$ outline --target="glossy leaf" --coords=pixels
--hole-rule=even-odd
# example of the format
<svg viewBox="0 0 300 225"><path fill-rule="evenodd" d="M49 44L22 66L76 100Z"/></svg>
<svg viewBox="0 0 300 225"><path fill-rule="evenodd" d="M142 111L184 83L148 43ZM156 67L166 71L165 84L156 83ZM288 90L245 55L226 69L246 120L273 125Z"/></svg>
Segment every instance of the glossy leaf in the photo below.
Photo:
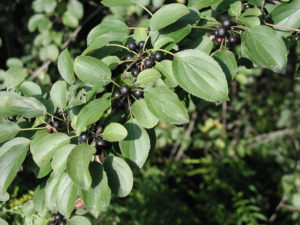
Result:
<svg viewBox="0 0 300 225"><path fill-rule="evenodd" d="M54 83L51 89L50 94L51 99L55 107L57 107L61 109L65 109L67 105L67 85L65 81L58 81Z"/></svg>
<svg viewBox="0 0 300 225"><path fill-rule="evenodd" d="M28 139L19 137L11 140L5 143L0 149L0 172L1 170L0 177L0 201L4 201L8 200L9 196L8 192L7 194L7 189L12 182L15 177L27 154L27 153L29 146L30 140Z"/></svg>
<svg viewBox="0 0 300 225"><path fill-rule="evenodd" d="M189 120L189 116L187 110L176 94L172 91L165 87L157 87L147 90L144 94L146 103L149 109L159 120L173 124L183 124L188 122Z"/></svg>
<svg viewBox="0 0 300 225"><path fill-rule="evenodd" d="M77 195L77 186L73 182L67 173L64 173L59 183L57 190L56 207L59 212L67 218L69 218L74 208L75 203Z"/></svg>
<svg viewBox="0 0 300 225"><path fill-rule="evenodd" d="M172 68L176 79L178 83L184 90L193 95L197 97L202 98L207 101L216 102L220 102L228 99L228 88L226 78L224 73L219 65L212 57L200 50L186 50L177 53L174 58L173 64Z"/></svg>
<svg viewBox="0 0 300 225"><path fill-rule="evenodd" d="M70 54L68 50L69 49L65 49L65 50L61 52L58 58L58 68L59 72L62 77L67 83L72 84L76 81L75 78L73 68L73 62Z"/></svg>
<svg viewBox="0 0 300 225"><path fill-rule="evenodd" d="M146 128L148 129L152 128L157 125L158 121L159 122L158 118L154 116L152 112L148 109L147 105L144 99L140 100L138 100L134 102L131 109L134 116L134 117L141 126Z"/></svg>
<svg viewBox="0 0 300 225"><path fill-rule="evenodd" d="M2 143L6 141L10 140L16 136L21 129L17 123L5 120L1 120L3 121L0 121L0 143Z"/></svg>
<svg viewBox="0 0 300 225"><path fill-rule="evenodd" d="M105 111L110 107L111 103L110 98L109 100L110 95L109 94L105 94L102 98L96 99L91 102L82 108L78 116L76 126L76 134L78 135L83 131L85 130L87 126L99 120L102 116Z"/></svg>
<svg viewBox="0 0 300 225"><path fill-rule="evenodd" d="M39 101L35 98L31 97L24 97L17 94L13 92L0 92L0 116L5 117L17 115L21 115L30 118L43 115L46 111L46 109L44 105Z"/></svg>
<svg viewBox="0 0 300 225"><path fill-rule="evenodd" d="M30 148L33 158L37 165L41 167L45 165L50 161L57 150L61 147L67 144L70 140L70 139L66 134L62 133L56 133L52 134L45 132L44 132L35 137L32 142L30 146Z"/></svg>
<svg viewBox="0 0 300 225"><path fill-rule="evenodd" d="M182 4L176 3L172 3L174 4L169 4L162 7L154 14L150 20L150 27L153 31L161 29L175 22L179 19L185 15L189 13L189 11L187 7ZM168 18L166 19L161 19L163 18Z"/></svg>
<svg viewBox="0 0 300 225"><path fill-rule="evenodd" d="M138 76L136 80L135 86L141 87L145 87L145 86L158 80L159 78L160 80L161 74L155 69L145 69L147 70L143 70Z"/></svg>
<svg viewBox="0 0 300 225"><path fill-rule="evenodd" d="M195 8L200 9L208 7L219 3L223 1L221 0L199 0L201 1L197 0L188 0L188 6L191 7L197 7Z"/></svg>
<svg viewBox="0 0 300 225"><path fill-rule="evenodd" d="M94 51L103 47L110 42L109 41L106 37L100 37L96 39L91 42L87 48L83 51L82 55L86 55L93 52Z"/></svg>
<svg viewBox="0 0 300 225"><path fill-rule="evenodd" d="M77 216L73 216L68 222L67 225L92 225L92 224L89 220L89 219L83 216L81 216L75 215Z"/></svg>
<svg viewBox="0 0 300 225"><path fill-rule="evenodd" d="M101 87L106 85L111 82L110 81L111 77L111 72L107 65L100 60L96 58L88 56L78 56L75 60L74 65L74 69L77 76L84 82L93 86Z"/></svg>
<svg viewBox="0 0 300 225"><path fill-rule="evenodd" d="M75 183L80 187L85 190L87 190L90 188L92 180L89 171L89 165L93 154L95 154L96 150L95 148L89 145L85 144L81 144L77 146L76 146L69 155L68 157L67 164L67 170L69 175L73 181Z"/></svg>
<svg viewBox="0 0 300 225"><path fill-rule="evenodd" d="M113 122L106 126L102 134L103 135L103 139L108 141L111 142L117 142L123 140L127 135L127 131L124 127L124 126L118 123Z"/></svg>
<svg viewBox="0 0 300 225"><path fill-rule="evenodd" d="M120 148L123 156L129 159L135 163L139 168L142 168L147 159L150 149L150 140L148 134L144 128L140 126L132 120L131 120L124 124L128 132L128 136L124 140L119 143Z"/></svg>
<svg viewBox="0 0 300 225"><path fill-rule="evenodd" d="M43 182L35 189L33 199L33 203L34 209L38 212L41 217L44 217L46 215L47 211L45 203L45 182Z"/></svg>
<svg viewBox="0 0 300 225"><path fill-rule="evenodd" d="M55 210L56 208L56 200L58 188L58 186L62 176L62 174L54 173L53 172L49 178L48 178L45 189L45 205L51 210Z"/></svg>
<svg viewBox="0 0 300 225"><path fill-rule="evenodd" d="M22 83L19 87L19 88L25 97L31 97L40 98L42 94L42 91L39 85L31 81L26 81Z"/></svg>
<svg viewBox="0 0 300 225"><path fill-rule="evenodd" d="M286 69L287 59L287 51L285 45L283 41L279 36L272 28L265 26L257 26L259 27L254 27L244 32L241 36L242 40L242 44L245 50L247 55L257 64L268 68L276 72L280 73L284 73Z"/></svg>
<svg viewBox="0 0 300 225"><path fill-rule="evenodd" d="M85 204L86 209L94 216L95 216L97 219L101 212L102 212L107 209L109 205L111 197L111 191L108 185L108 181L106 173L104 170L103 166L96 162L92 162L90 166L90 173L92 177L92 184L90 188L86 191L84 189L82 192L82 197Z"/></svg>
<svg viewBox="0 0 300 225"><path fill-rule="evenodd" d="M217 51L213 54L213 58L218 62L226 76L228 81L229 82L234 79L237 73L237 63L235 57L235 56L231 51L225 50L221 50L223 51Z"/></svg>
<svg viewBox="0 0 300 225"><path fill-rule="evenodd" d="M51 165L53 169L56 173L60 173L67 169L67 161L68 157L71 152L76 146L77 145L72 144L68 144L66 145L65 145L60 148L58 148L53 157L52 162L51 160Z"/></svg>
<svg viewBox="0 0 300 225"><path fill-rule="evenodd" d="M132 0L102 0L102 2L101 3L106 6L109 7L124 6L124 7L133 5L133 4Z"/></svg>
<svg viewBox="0 0 300 225"><path fill-rule="evenodd" d="M21 67L10 67L7 72L7 76L5 77L5 81L4 85L8 88L13 88L19 85L28 75L28 71L25 69Z"/></svg>
<svg viewBox="0 0 300 225"><path fill-rule="evenodd" d="M131 170L127 163L122 159L118 157L114 156L111 156L107 157L104 163L104 168L107 174L109 186L110 187L112 192L116 194L119 197L124 197L128 195L130 193L133 186L133 175Z"/></svg>
<svg viewBox="0 0 300 225"><path fill-rule="evenodd" d="M162 77L161 78L167 86L173 88L177 86L178 86L178 84L175 78L172 68L172 61L170 60L164 60L160 62L158 62L156 63L155 68L160 72Z"/></svg>

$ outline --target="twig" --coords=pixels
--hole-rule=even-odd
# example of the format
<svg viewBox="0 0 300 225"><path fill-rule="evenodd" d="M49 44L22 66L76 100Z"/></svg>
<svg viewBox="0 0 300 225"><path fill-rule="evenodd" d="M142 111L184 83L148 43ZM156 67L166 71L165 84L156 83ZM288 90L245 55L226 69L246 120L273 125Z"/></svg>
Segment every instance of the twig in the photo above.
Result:
<svg viewBox="0 0 300 225"><path fill-rule="evenodd" d="M225 130L226 130L227 124L226 116L227 112L227 103L225 100L222 104L222 123Z"/></svg>
<svg viewBox="0 0 300 225"><path fill-rule="evenodd" d="M273 213L269 219L269 222L272 223L274 222L277 216L277 212L282 208L282 203L283 205L286 200L287 202L288 197L285 193L281 200L276 207Z"/></svg>
<svg viewBox="0 0 300 225"><path fill-rule="evenodd" d="M189 138L191 135L194 128L197 117L197 111L194 111L191 116L191 120L186 131L185 136L187 138ZM181 145L174 159L176 160L174 161L177 161L181 159L183 155L185 147L184 143L181 143Z"/></svg>
<svg viewBox="0 0 300 225"><path fill-rule="evenodd" d="M90 14L90 15L86 20L82 22L82 24L73 31L70 36L63 44L60 49L62 50L68 46L70 42L74 41L76 38L78 34L86 23L90 21L92 18L96 16L103 7L101 6L99 6L94 12ZM51 63L52 62L51 60L47 60L38 68L32 73L32 77L35 78L41 72L48 69L48 67Z"/></svg>
<svg viewBox="0 0 300 225"><path fill-rule="evenodd" d="M300 29L293 28L289 28L276 25L265 22L264 23L265 25L280 29L293 31L298 32L300 32Z"/></svg>

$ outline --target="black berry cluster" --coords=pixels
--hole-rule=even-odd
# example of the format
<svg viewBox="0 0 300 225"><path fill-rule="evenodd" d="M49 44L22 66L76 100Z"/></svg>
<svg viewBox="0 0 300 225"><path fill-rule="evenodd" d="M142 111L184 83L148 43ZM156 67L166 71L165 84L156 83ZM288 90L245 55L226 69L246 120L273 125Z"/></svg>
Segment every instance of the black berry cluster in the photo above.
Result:
<svg viewBox="0 0 300 225"><path fill-rule="evenodd" d="M50 225L65 225L67 222L60 213L56 212L58 213L56 213L52 211L50 211L50 215L51 215L53 219L52 221L47 224Z"/></svg>
<svg viewBox="0 0 300 225"><path fill-rule="evenodd" d="M225 41L227 42L223 44L225 44L231 46L232 46L240 42L240 36L239 36L243 31L244 30L235 27L235 23L227 16L221 16L220 20L221 24L220 26L214 27L216 28L212 31L212 35L214 35L217 43L220 44Z"/></svg>
<svg viewBox="0 0 300 225"><path fill-rule="evenodd" d="M56 118L61 118L63 121L63 111L59 108L58 107L55 113L55 118L53 117L48 117L46 120L47 124L48 124L57 130L61 128L62 128L62 121L57 119Z"/></svg>
<svg viewBox="0 0 300 225"><path fill-rule="evenodd" d="M153 55L149 55L144 52L145 48L145 41L140 41L137 45L134 41L130 41L127 45L127 46L129 50L137 52L138 53L135 57L133 54L129 54L125 56L125 60L129 62L124 63L127 71L131 71L131 73L133 77L137 77L142 70L146 69L151 68L155 66L155 62L159 62L163 60L163 55L161 52L157 52Z"/></svg>
<svg viewBox="0 0 300 225"><path fill-rule="evenodd" d="M109 142L105 140L101 137L93 134L89 132L82 132L80 135L79 139L80 143L83 143L88 142L90 144L94 139L95 143L95 146L97 151L96 154L99 155L103 150L107 150L111 148L112 146L111 142Z"/></svg>
<svg viewBox="0 0 300 225"><path fill-rule="evenodd" d="M137 100L143 99L143 90L139 88L139 89L130 90L132 89L127 85L122 85L120 88L120 90L118 90L113 93L113 97L116 101L115 106L117 109L121 109L124 108L127 102L126 100L128 96L134 98L131 100L139 99Z"/></svg>

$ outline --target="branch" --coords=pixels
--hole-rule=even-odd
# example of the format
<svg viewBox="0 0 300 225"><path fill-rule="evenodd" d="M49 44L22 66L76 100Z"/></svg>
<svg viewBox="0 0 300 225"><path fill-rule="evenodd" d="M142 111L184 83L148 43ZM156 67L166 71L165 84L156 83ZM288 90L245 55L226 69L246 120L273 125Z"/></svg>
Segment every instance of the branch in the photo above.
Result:
<svg viewBox="0 0 300 225"><path fill-rule="evenodd" d="M282 203L283 205L286 200L287 202L288 197L285 193L281 200L276 207L273 213L269 219L269 222L272 223L274 222L277 217L277 213L282 207Z"/></svg>
<svg viewBox="0 0 300 225"><path fill-rule="evenodd" d="M280 29L284 30L288 30L293 31L300 33L300 29L293 28L289 28L276 25L265 22L264 23L265 25Z"/></svg>
<svg viewBox="0 0 300 225"><path fill-rule="evenodd" d="M100 12L103 7L104 6L99 6L96 10L87 17L87 19L82 22L82 24L73 31L70 36L63 44L60 49L62 50L66 48L70 43L71 42L75 40L78 34L82 29L85 24L87 23ZM48 66L52 63L51 60L47 60L38 68L32 73L32 77L35 78L41 72L48 69Z"/></svg>
<svg viewBox="0 0 300 225"><path fill-rule="evenodd" d="M194 111L191 116L191 120L185 134L185 137L188 138L190 137L194 128L197 117L197 111ZM176 156L175 157L175 161L177 161L181 159L183 155L185 147L183 142L182 144L181 142L181 145L178 151Z"/></svg>

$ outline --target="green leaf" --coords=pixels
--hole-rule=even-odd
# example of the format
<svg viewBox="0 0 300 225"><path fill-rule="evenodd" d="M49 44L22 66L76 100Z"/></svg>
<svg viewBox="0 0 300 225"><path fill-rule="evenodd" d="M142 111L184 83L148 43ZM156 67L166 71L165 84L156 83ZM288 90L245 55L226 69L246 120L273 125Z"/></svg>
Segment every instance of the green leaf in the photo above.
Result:
<svg viewBox="0 0 300 225"><path fill-rule="evenodd" d="M117 142L123 140L127 135L127 131L124 127L124 126L118 123L113 122L106 126L105 128L102 135L103 135L103 139L110 142Z"/></svg>
<svg viewBox="0 0 300 225"><path fill-rule="evenodd" d="M29 31L31 32L35 31L38 27L40 22L41 22L42 18L43 20L45 16L42 14L35 14L31 17L30 18L28 22L28 26L27 26Z"/></svg>
<svg viewBox="0 0 300 225"><path fill-rule="evenodd" d="M134 117L141 126L146 128L148 129L152 128L157 125L158 121L159 122L158 118L155 117L148 108L144 99L140 100L138 100L134 102L131 109L134 116Z"/></svg>
<svg viewBox="0 0 300 225"><path fill-rule="evenodd" d="M83 216L74 216L68 221L67 225L92 225L92 224L89 220L89 219Z"/></svg>
<svg viewBox="0 0 300 225"><path fill-rule="evenodd" d="M84 14L84 10L83 6L81 2L77 0L70 0L67 5L67 11L71 12L78 20L82 18Z"/></svg>
<svg viewBox="0 0 300 225"><path fill-rule="evenodd" d="M68 157L67 164L67 170L69 175L73 181L75 183L80 187L85 190L88 190L90 187L92 182L90 173L89 172L89 165L92 158L93 154L95 154L96 150L95 148L89 145L85 144L81 144L77 146L76 146L69 155Z"/></svg>
<svg viewBox="0 0 300 225"><path fill-rule="evenodd" d="M82 81L86 83L94 86L101 87L106 85L110 83L111 79L111 72L108 66L100 60L99 59L88 56L78 56L75 60L74 65L74 69L76 74Z"/></svg>
<svg viewBox="0 0 300 225"><path fill-rule="evenodd" d="M92 184L89 190L85 191L84 189L82 192L82 197L85 204L86 210L90 212L94 217L98 218L101 212L102 212L107 209L109 205L111 197L111 191L108 185L108 181L107 176L103 168L103 166L96 162L92 162L90 166L90 173L92 176Z"/></svg>
<svg viewBox="0 0 300 225"><path fill-rule="evenodd" d="M51 89L50 94L51 99L55 107L57 107L61 109L65 109L67 105L67 85L65 81L58 81L54 83Z"/></svg>
<svg viewBox="0 0 300 225"><path fill-rule="evenodd" d="M83 107L80 112L77 119L76 128L76 134L78 135L83 131L85 130L87 126L99 120L102 116L105 111L111 106L111 102L109 98L110 96L109 94L105 94L102 98L96 99L92 101L88 104Z"/></svg>
<svg viewBox="0 0 300 225"><path fill-rule="evenodd" d="M0 218L0 225L9 225L4 219Z"/></svg>
<svg viewBox="0 0 300 225"><path fill-rule="evenodd" d="M174 74L172 70L172 61L170 60L164 60L160 62L156 62L155 69L156 69L161 73L162 77L161 77L165 84L169 87L174 88L178 86L178 84L175 78Z"/></svg>
<svg viewBox="0 0 300 225"><path fill-rule="evenodd" d="M19 137L9 141L4 144L0 149L0 172L1 170L0 177L0 200L3 201L7 201L9 198L9 194L7 193L7 189L12 182L15 177L27 154L28 149L30 141L29 139Z"/></svg>
<svg viewBox="0 0 300 225"><path fill-rule="evenodd" d="M260 9L258 8L248 8L250 9L246 9L244 13L241 15L245 17L250 16L257 16L257 17L262 15L262 13Z"/></svg>
<svg viewBox="0 0 300 225"><path fill-rule="evenodd" d="M111 69L109 70L114 70L119 66L120 60L117 56L107 56L103 58L102 57L102 62L103 62Z"/></svg>
<svg viewBox="0 0 300 225"><path fill-rule="evenodd" d="M187 110L176 94L172 91L165 87L155 87L148 90L144 93L146 103L149 109L156 117L162 121L167 122L173 124L183 124L188 122L189 120L189 116Z"/></svg>
<svg viewBox="0 0 300 225"><path fill-rule="evenodd" d="M150 27L153 31L161 29L175 22L179 19L185 15L189 13L189 11L187 7L182 4L176 3L172 3L174 4L168 4L162 7L154 14L150 20ZM163 19L166 18L168 19Z"/></svg>
<svg viewBox="0 0 300 225"><path fill-rule="evenodd" d="M0 92L0 116L5 117L17 115L22 115L22 116L30 118L39 116L43 115L46 111L45 107L41 102L36 99L32 97L23 97L13 92Z"/></svg>
<svg viewBox="0 0 300 225"><path fill-rule="evenodd" d="M70 54L67 48L65 50L61 52L58 58L58 69L60 74L64 80L70 84L76 83L75 82L76 80L74 75L73 66L73 62Z"/></svg>
<svg viewBox="0 0 300 225"><path fill-rule="evenodd" d="M42 48L39 53L39 58L40 56L41 60L45 61L47 60L56 61L59 55L59 50L57 46L53 44L51 45L49 45Z"/></svg>
<svg viewBox="0 0 300 225"><path fill-rule="evenodd" d="M279 5L272 11L271 16L272 19L275 24L281 27L294 28L299 28L300 26L300 0L294 0L287 3L282 3ZM278 30L282 31L282 34L284 34L288 35L290 32L290 30L282 30L278 28L275 29Z"/></svg>
<svg viewBox="0 0 300 225"><path fill-rule="evenodd" d="M236 1L238 2L235 2L231 4L230 5L230 9L228 11L229 15L238 17L239 15L240 17L242 9L242 5L241 1Z"/></svg>
<svg viewBox="0 0 300 225"><path fill-rule="evenodd" d="M253 16L243 17L245 16L240 16L238 20L241 23L249 27L256 27L260 25L260 21L259 17Z"/></svg>
<svg viewBox="0 0 300 225"><path fill-rule="evenodd" d="M118 197L124 197L128 195L130 193L133 186L133 175L131 170L127 163L122 159L118 157L114 156L110 156L108 157L107 157L104 163L104 168L107 174L109 186L110 187L112 192L116 194L117 194Z"/></svg>
<svg viewBox="0 0 300 225"><path fill-rule="evenodd" d="M21 129L17 123L5 120L1 120L3 121L0 121L0 143L2 143L6 141L10 140L16 136Z"/></svg>
<svg viewBox="0 0 300 225"><path fill-rule="evenodd" d="M44 217L46 215L47 211L45 203L45 182L43 182L35 189L33 199L33 203L34 209L38 212L41 217Z"/></svg>
<svg viewBox="0 0 300 225"><path fill-rule="evenodd" d="M23 62L18 58L8 58L6 62L7 67L23 67Z"/></svg>
<svg viewBox="0 0 300 225"><path fill-rule="evenodd" d="M241 36L243 46L246 51L247 55L257 64L268 68L276 72L280 73L284 73L286 69L287 59L287 50L283 41L279 36L272 28L265 26L258 26L250 29L244 32Z"/></svg>
<svg viewBox="0 0 300 225"><path fill-rule="evenodd" d="M54 11L55 9L57 4L56 1L57 0L43 0L44 11L47 13L55 12Z"/></svg>
<svg viewBox="0 0 300 225"><path fill-rule="evenodd" d="M160 72L155 69L145 69L147 70L143 70L138 76L136 80L135 86L141 87L145 87L145 86L158 80L161 76Z"/></svg>
<svg viewBox="0 0 300 225"><path fill-rule="evenodd" d="M188 0L188 6L191 7L195 7L200 10L200 9L208 7L219 3L223 1L221 0L199 0L201 1L197 0Z"/></svg>
<svg viewBox="0 0 300 225"><path fill-rule="evenodd" d="M248 0L249 3L256 6L263 7L265 1L263 0Z"/></svg>
<svg viewBox="0 0 300 225"><path fill-rule="evenodd" d="M226 76L228 82L232 81L235 77L237 73L237 63L235 57L235 56L231 51L227 50L223 50L221 51L217 51L212 55L214 59L218 62Z"/></svg>
<svg viewBox="0 0 300 225"><path fill-rule="evenodd" d="M79 21L77 17L70 11L65 11L62 17L62 20L63 24L69 27L74 28L78 27L79 23Z"/></svg>
<svg viewBox="0 0 300 225"><path fill-rule="evenodd" d="M150 149L150 140L148 134L144 128L140 126L132 120L131 120L127 122L126 121L125 126L128 132L128 136L124 140L119 143L120 148L123 156L129 159L135 163L139 168L142 168L148 157Z"/></svg>
<svg viewBox="0 0 300 225"><path fill-rule="evenodd" d="M184 90L193 95L203 99L207 101L216 102L220 102L228 99L228 88L226 78L224 73L219 65L212 57L200 50L186 50L176 53L174 58L173 65L173 71L176 79L178 83Z"/></svg>
<svg viewBox="0 0 300 225"><path fill-rule="evenodd" d="M51 162L51 165L53 169L56 173L60 173L67 169L67 161L68 157L71 152L76 146L77 145L71 144L67 144L58 149L57 150L55 153Z"/></svg>
<svg viewBox="0 0 300 225"><path fill-rule="evenodd" d="M115 20L104 21L100 24L92 29L89 33L87 39L87 44L89 45L96 39L100 37L104 37L111 41L122 41L128 38L129 32L129 30L127 26L124 22L117 19L113 19Z"/></svg>
<svg viewBox="0 0 300 225"><path fill-rule="evenodd" d="M45 165L50 161L57 150L61 147L67 144L70 140L70 139L66 134L62 133L56 133L52 134L45 132L44 132L35 137L32 142L30 146L30 149L33 156L33 159L39 167L41 167Z"/></svg>
<svg viewBox="0 0 300 225"><path fill-rule="evenodd" d="M40 98L42 94L42 91L39 85L31 81L26 81L22 83L19 87L19 88L25 97L31 97Z"/></svg>
<svg viewBox="0 0 300 225"><path fill-rule="evenodd" d="M58 188L58 186L62 176L62 174L54 173L52 173L48 179L46 184L45 191L45 205L51 210L55 210L56 208L56 200Z"/></svg>
<svg viewBox="0 0 300 225"><path fill-rule="evenodd" d="M32 200L29 200L25 202L22 207L22 212L23 210L24 215L29 217L30 216L34 213L34 209Z"/></svg>
<svg viewBox="0 0 300 225"><path fill-rule="evenodd" d="M7 76L5 78L5 84L4 82L5 87L9 88L13 88L20 84L28 75L28 71L25 69L21 67L10 67L7 72Z"/></svg>
<svg viewBox="0 0 300 225"><path fill-rule="evenodd" d="M65 173L62 177L59 183L57 190L56 207L59 212L67 218L69 218L74 208L75 203L77 196L77 186L73 182L67 173Z"/></svg>
<svg viewBox="0 0 300 225"><path fill-rule="evenodd" d="M123 6L125 7L130 6L134 4L132 1L133 0L102 0L102 2L101 3L106 6L109 7Z"/></svg>
<svg viewBox="0 0 300 225"><path fill-rule="evenodd" d="M103 47L109 43L109 40L105 37L100 37L96 39L91 42L88 47L84 50L82 54L83 56L93 52L94 51L99 49Z"/></svg>

